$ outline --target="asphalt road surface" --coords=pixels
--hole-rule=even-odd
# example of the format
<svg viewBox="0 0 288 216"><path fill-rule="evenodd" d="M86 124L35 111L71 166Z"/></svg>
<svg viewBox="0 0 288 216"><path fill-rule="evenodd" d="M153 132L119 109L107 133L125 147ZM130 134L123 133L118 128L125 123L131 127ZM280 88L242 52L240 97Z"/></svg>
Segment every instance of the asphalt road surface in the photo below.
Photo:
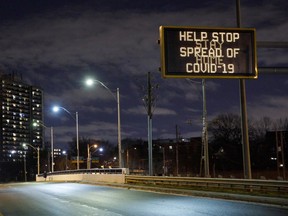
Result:
<svg viewBox="0 0 288 216"><path fill-rule="evenodd" d="M156 215L171 216L184 216L188 215L195 216L246 216L250 215L257 216L288 216L288 209L272 206L267 206L253 203L239 202L216 199L186 196L179 196L149 192L85 184L69 183L17 183L0 185L0 216L46 216L56 216L60 215L71 216L131 216L152 216Z"/></svg>

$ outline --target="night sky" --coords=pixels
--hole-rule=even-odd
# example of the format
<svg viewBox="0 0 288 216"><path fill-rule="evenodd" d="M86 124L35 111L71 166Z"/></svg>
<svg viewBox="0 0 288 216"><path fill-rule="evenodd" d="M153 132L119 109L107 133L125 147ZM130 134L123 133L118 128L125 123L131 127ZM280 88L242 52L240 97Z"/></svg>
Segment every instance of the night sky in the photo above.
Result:
<svg viewBox="0 0 288 216"><path fill-rule="evenodd" d="M115 99L106 89L99 85L88 88L85 84L85 79L89 77L101 81L114 93L118 87L120 91L122 138L140 138L147 139L147 113L142 99L146 96L147 73L151 71L155 103L153 118L153 138L175 138L175 125L179 125L181 137L201 136L202 123L202 88L200 79L189 80L172 78L163 79L159 71L160 63L160 48L157 42L159 38L159 26L176 26L237 27L236 16L236 1L224 0L185 0L174 1L170 0L145 1L119 0L42 0L0 0L0 68L4 71L21 73L25 82L41 87L44 92L44 117L45 125L54 127L55 136L54 140L56 147L64 147L75 135L75 122L66 112L54 113L50 110L55 105L62 106L72 113L79 112L79 131L80 137L108 140L115 144L117 143L117 108ZM241 21L242 27L256 28L257 41L288 42L288 0L241 0ZM287 95L288 85L288 76L284 74L260 74L258 80L246 80L247 108L249 118L258 119L267 116L273 119L286 118L288 107ZM222 113L233 113L240 114L239 79L206 79L207 116L209 120ZM258 67L287 67L288 49L257 48ZM50 136L48 130L46 136Z"/></svg>

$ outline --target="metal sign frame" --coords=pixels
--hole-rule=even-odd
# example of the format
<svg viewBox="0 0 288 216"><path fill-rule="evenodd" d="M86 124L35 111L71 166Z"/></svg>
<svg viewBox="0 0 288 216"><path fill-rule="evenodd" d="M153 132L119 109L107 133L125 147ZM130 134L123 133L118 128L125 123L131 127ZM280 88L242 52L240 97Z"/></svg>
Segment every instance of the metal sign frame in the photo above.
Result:
<svg viewBox="0 0 288 216"><path fill-rule="evenodd" d="M256 32L254 28L214 28L198 27L176 26L160 26L161 69L162 75L165 78L235 78L256 79L258 76L256 46Z"/></svg>

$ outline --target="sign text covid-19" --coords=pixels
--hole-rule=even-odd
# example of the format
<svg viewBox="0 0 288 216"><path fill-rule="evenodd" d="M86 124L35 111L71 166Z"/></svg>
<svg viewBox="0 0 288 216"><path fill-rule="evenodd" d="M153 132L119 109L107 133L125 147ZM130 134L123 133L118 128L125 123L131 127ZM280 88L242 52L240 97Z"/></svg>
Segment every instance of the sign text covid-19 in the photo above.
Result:
<svg viewBox="0 0 288 216"><path fill-rule="evenodd" d="M160 26L160 33L161 59L161 70L164 77L204 78L257 78L257 72L255 40L255 29L211 29L184 27L166 27Z"/></svg>

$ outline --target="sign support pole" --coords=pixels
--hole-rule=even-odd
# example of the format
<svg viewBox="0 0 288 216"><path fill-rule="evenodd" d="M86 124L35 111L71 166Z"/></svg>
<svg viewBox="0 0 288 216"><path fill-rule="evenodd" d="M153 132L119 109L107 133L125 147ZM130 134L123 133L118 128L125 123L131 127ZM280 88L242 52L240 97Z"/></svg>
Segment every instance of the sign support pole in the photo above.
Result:
<svg viewBox="0 0 288 216"><path fill-rule="evenodd" d="M250 152L249 142L248 127L247 108L246 99L245 80L240 78L239 82L240 90L240 94L241 114L241 120L242 140L242 144L243 164L244 178L247 179L251 179L252 177L251 171ZM237 27L240 28L241 26L240 4L240 0L236 0L236 5L237 23Z"/></svg>

